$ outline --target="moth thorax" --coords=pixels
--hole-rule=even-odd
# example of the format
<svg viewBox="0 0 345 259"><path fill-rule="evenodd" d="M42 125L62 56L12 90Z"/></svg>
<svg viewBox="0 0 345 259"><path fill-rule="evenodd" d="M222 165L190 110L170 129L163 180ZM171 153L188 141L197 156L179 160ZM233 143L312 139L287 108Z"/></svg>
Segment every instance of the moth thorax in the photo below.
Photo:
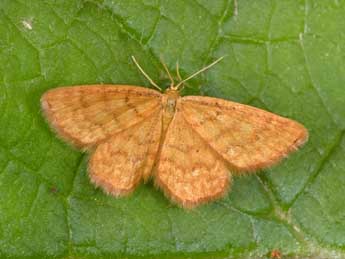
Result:
<svg viewBox="0 0 345 259"><path fill-rule="evenodd" d="M167 112L172 113L176 112L175 111L176 101L176 99L172 99L168 98L167 100L166 107Z"/></svg>
<svg viewBox="0 0 345 259"><path fill-rule="evenodd" d="M175 112L177 99L180 97L178 90L174 90L169 88L169 89L166 90L164 95L163 96L163 103L162 101L163 107L163 131L165 132L171 121L174 116Z"/></svg>
<svg viewBox="0 0 345 259"><path fill-rule="evenodd" d="M165 106L165 110L166 112L171 114L172 116L175 112L176 102L179 97L180 97L179 92L180 91L176 90L170 88L165 91L166 99Z"/></svg>

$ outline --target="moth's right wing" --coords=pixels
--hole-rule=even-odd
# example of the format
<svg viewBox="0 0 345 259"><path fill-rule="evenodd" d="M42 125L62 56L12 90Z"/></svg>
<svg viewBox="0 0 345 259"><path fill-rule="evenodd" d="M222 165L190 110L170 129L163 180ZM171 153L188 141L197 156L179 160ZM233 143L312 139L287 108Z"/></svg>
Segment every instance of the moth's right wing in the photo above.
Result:
<svg viewBox="0 0 345 259"><path fill-rule="evenodd" d="M308 137L308 132L304 126L297 122L251 106L215 98L195 96L188 96L181 98L178 108L193 131L197 134L225 160L229 163L230 167L234 173L239 172L252 171L268 167L278 162L305 142Z"/></svg>
<svg viewBox="0 0 345 259"><path fill-rule="evenodd" d="M143 121L151 116L161 109L161 101L162 95L157 91L141 87L121 85L87 85L85 86L77 86L56 88L48 91L42 96L41 103L43 111L48 121L61 137L78 147L86 149L96 145L125 130Z"/></svg>

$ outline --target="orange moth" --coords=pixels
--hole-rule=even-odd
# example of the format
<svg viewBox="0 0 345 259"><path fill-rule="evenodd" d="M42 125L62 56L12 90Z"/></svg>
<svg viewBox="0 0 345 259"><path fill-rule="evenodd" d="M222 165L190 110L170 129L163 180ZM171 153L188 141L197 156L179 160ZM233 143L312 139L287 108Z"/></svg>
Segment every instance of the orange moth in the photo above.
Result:
<svg viewBox="0 0 345 259"><path fill-rule="evenodd" d="M271 259L281 259L282 257L282 256L281 252L277 249L276 249L272 251L271 254Z"/></svg>
<svg viewBox="0 0 345 259"><path fill-rule="evenodd" d="M106 193L116 196L122 196L131 193L142 180L145 182L152 177L155 183L172 201L185 208L191 208L222 197L228 190L231 183L231 176L266 168L275 164L306 141L308 137L308 133L304 126L294 121L254 107L221 99L201 96L180 96L180 90L185 82L218 62L221 58L190 76L182 80L177 66L177 75L180 81L176 86L166 66L163 64L171 81L170 87L164 92L144 71L132 56L141 73L160 91L137 86L123 85L86 85L56 88L48 91L41 97L41 104L45 117L60 137L75 146L91 153L89 164L89 175L92 182L103 189Z"/></svg>

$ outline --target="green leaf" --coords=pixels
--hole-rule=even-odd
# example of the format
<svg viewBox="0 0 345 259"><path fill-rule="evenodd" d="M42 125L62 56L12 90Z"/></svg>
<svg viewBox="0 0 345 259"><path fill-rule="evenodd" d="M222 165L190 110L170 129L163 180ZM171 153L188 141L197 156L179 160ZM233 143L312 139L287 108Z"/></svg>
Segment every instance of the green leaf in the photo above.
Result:
<svg viewBox="0 0 345 259"><path fill-rule="evenodd" d="M74 0L1 0L0 6L0 257L23 258L139 258L266 258L277 248L283 255L300 258L345 258L345 204L343 199L345 180L345 89L345 40L344 27L345 3L340 1L289 1L199 0L184 1L132 0L125 1L107 0L90 1ZM310 140L302 149L277 166L259 174L235 179L231 193L221 200L188 212L173 205L152 184L142 185L129 197L117 199L107 196L90 184L87 175L87 156L59 140L49 128L40 111L39 97L48 89L67 85L101 83L148 85L131 61L130 55L135 56L150 75L161 85L166 83L166 76L158 60L161 55L173 73L178 60L184 77L221 56L225 57L221 63L189 83L184 94L214 96L256 106L294 119L304 124L310 130Z"/></svg>

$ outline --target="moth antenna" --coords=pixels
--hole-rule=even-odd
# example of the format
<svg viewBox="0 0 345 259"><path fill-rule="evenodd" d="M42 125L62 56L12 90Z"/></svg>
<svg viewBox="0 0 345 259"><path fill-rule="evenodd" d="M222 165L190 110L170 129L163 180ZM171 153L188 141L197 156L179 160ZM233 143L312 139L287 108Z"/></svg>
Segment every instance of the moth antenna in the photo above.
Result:
<svg viewBox="0 0 345 259"><path fill-rule="evenodd" d="M162 58L163 57L160 57L160 61L164 68L169 78L171 83L170 87L173 88L174 86L174 80L170 73L168 68L164 62Z"/></svg>
<svg viewBox="0 0 345 259"><path fill-rule="evenodd" d="M182 81L182 78L179 71L179 63L177 60L176 65L176 70L177 76L180 81Z"/></svg>
<svg viewBox="0 0 345 259"><path fill-rule="evenodd" d="M203 72L213 66L224 58L224 56L223 56L219 58L210 64L196 72L192 74L192 75L181 81L175 86L177 88L187 81L191 79L197 75Z"/></svg>
<svg viewBox="0 0 345 259"><path fill-rule="evenodd" d="M183 80L180 74L179 68L179 64L177 60L176 65L176 73L179 80L180 81L182 81ZM182 82L181 87L179 90L182 91L184 88L185 86Z"/></svg>
<svg viewBox="0 0 345 259"><path fill-rule="evenodd" d="M183 80L180 74L179 67L179 63L177 60L176 65L176 73L179 80L180 81L182 81ZM181 84L181 86L182 86L180 90L182 90L184 88L184 84ZM175 88L178 89L178 87Z"/></svg>
<svg viewBox="0 0 345 259"><path fill-rule="evenodd" d="M131 56L131 57L133 61L140 71L146 78L150 83L160 91L162 91L162 89L150 78L138 63L134 56Z"/></svg>

